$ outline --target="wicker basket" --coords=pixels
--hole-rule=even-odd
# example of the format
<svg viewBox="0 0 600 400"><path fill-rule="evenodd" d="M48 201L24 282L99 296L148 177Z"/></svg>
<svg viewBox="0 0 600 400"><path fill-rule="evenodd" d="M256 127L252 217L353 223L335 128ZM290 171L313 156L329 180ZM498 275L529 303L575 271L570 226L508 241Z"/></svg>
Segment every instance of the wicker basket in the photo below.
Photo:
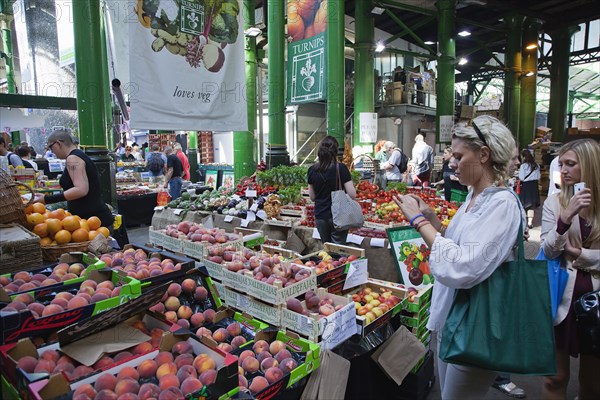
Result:
<svg viewBox="0 0 600 400"><path fill-rule="evenodd" d="M84 241L86 242L70 243L62 245L41 246L43 261L54 262L58 260L62 254L66 253L75 252L83 252L87 251L90 241Z"/></svg>
<svg viewBox="0 0 600 400"><path fill-rule="evenodd" d="M33 268L38 267L42 265L42 254L40 248L40 238L20 225L14 224L0 224L0 274L10 273Z"/></svg>
<svg viewBox="0 0 600 400"><path fill-rule="evenodd" d="M34 195L33 190L25 184L14 181L10 175L2 169L0 169L0 224L4 224L17 223L21 225L26 225L27 223L26 216L24 210L26 206L33 203ZM22 186L31 192L32 196L30 200L27 204L23 204L21 196L18 189L18 186Z"/></svg>

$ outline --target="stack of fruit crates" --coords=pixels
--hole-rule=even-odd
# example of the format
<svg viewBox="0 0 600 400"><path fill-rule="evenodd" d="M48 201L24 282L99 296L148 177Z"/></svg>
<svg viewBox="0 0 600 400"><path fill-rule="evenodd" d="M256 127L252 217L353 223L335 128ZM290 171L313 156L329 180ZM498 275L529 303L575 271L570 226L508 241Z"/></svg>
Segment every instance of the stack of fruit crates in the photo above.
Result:
<svg viewBox="0 0 600 400"><path fill-rule="evenodd" d="M433 284L431 284L419 289L416 293L409 289L409 295L403 300L402 304L403 308L400 317L400 323L408 328L425 346L429 350L431 338L431 332L426 328L429 317L429 311L431 304L431 297ZM410 372L416 373L426 359L426 354L414 367Z"/></svg>
<svg viewBox="0 0 600 400"><path fill-rule="evenodd" d="M199 150L201 163L206 164L214 162L214 153L213 132L209 131L199 131Z"/></svg>

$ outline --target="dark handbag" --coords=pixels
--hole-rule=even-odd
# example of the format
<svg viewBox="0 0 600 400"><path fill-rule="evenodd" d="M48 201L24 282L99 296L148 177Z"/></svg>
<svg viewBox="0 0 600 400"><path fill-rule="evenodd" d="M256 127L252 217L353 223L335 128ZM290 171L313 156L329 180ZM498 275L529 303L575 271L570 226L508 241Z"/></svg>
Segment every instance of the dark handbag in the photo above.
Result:
<svg viewBox="0 0 600 400"><path fill-rule="evenodd" d="M518 258L513 261L506 261L496 269L488 279L470 289L458 289L444 326L440 349L440 358L445 362L475 367L489 370L528 375L556 375L555 347L551 301L548 280L547 261L529 260L524 259L523 224L521 217L518 241Z"/></svg>
<svg viewBox="0 0 600 400"><path fill-rule="evenodd" d="M600 291L594 291L583 294L580 298L574 302L573 307L575 313L579 338L580 350L581 354L600 356Z"/></svg>

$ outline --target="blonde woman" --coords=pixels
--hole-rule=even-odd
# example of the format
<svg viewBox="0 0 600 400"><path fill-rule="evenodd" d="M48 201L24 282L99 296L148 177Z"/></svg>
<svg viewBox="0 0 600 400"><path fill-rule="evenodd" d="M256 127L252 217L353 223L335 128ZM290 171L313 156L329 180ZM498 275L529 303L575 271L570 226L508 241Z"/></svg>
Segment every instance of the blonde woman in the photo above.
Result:
<svg viewBox="0 0 600 400"><path fill-rule="evenodd" d="M565 265L568 273L568 281L554 321L555 327L557 375L543 378L542 399L565 399L567 387L570 377L570 357L580 357L579 374L579 399L600 399L600 380L597 375L600 370L600 357L590 354L587 349L580 347L577 322L573 310L573 303L583 294L600 288L600 144L590 139L582 139L564 144L559 153L559 163L562 181L561 191L548 197L543 208L541 240L544 253L548 259L561 257L561 265ZM574 187L578 183L585 183L586 188L575 194Z"/></svg>

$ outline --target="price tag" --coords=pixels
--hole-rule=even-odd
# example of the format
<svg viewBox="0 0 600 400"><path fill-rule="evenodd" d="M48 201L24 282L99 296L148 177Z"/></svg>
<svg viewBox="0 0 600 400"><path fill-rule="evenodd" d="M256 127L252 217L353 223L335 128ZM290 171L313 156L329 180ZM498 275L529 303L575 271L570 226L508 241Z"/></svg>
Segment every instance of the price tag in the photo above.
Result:
<svg viewBox="0 0 600 400"><path fill-rule="evenodd" d="M181 209L174 209L173 212L175 215L179 215L185 210Z"/></svg>
<svg viewBox="0 0 600 400"><path fill-rule="evenodd" d="M297 314L297 319L298 327L299 325L301 331L308 332L310 332L312 328L312 324L311 321L313 321L312 318L305 316L306 315Z"/></svg>
<svg viewBox="0 0 600 400"><path fill-rule="evenodd" d="M224 222L230 222L232 221L234 217L230 215L227 215L226 217L225 215Z"/></svg>
<svg viewBox="0 0 600 400"><path fill-rule="evenodd" d="M236 200L241 200L240 196L236 194L235 193L232 197L232 199L238 201Z"/></svg>
<svg viewBox="0 0 600 400"><path fill-rule="evenodd" d="M250 211L249 212L248 210L246 219L249 221L255 221L256 219L256 214L254 212Z"/></svg>
<svg viewBox="0 0 600 400"><path fill-rule="evenodd" d="M360 260L356 260L351 262L343 289L344 290L361 285L367 282L368 278L368 259L362 259Z"/></svg>
<svg viewBox="0 0 600 400"><path fill-rule="evenodd" d="M317 239L321 239L320 235L316 227L312 229L314 230L313 231L312 238Z"/></svg>
<svg viewBox="0 0 600 400"><path fill-rule="evenodd" d="M364 237L352 234L348 234L347 236L347 240L346 241L350 243L354 243L358 245L361 245L364 239Z"/></svg>
<svg viewBox="0 0 600 400"><path fill-rule="evenodd" d="M164 208L164 206L156 206L154 209L154 211L162 211Z"/></svg>
<svg viewBox="0 0 600 400"><path fill-rule="evenodd" d="M251 221L247 220L249 219L243 219L245 220L241 220L240 225L243 227L248 227L248 226Z"/></svg>
<svg viewBox="0 0 600 400"><path fill-rule="evenodd" d="M250 211L256 212L258 209L258 205L259 204L255 203L250 207Z"/></svg>
<svg viewBox="0 0 600 400"><path fill-rule="evenodd" d="M263 210L259 210L256 214L257 217L262 219L263 220L267 219L268 218L266 212Z"/></svg>
<svg viewBox="0 0 600 400"><path fill-rule="evenodd" d="M379 247L383 248L385 245L385 239L381 238L371 238L370 241L370 246L373 247Z"/></svg>
<svg viewBox="0 0 600 400"><path fill-rule="evenodd" d="M245 196L248 198L256 198L257 196L257 192L258 191L254 190L247 189L245 193Z"/></svg>

